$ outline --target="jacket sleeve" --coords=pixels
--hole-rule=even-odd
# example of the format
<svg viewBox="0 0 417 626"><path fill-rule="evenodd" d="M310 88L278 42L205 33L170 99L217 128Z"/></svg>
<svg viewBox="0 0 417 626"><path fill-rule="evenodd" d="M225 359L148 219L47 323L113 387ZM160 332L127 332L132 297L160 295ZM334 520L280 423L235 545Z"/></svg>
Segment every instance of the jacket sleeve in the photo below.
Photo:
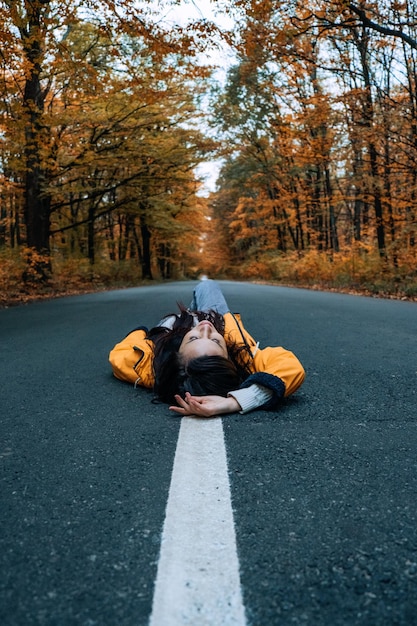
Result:
<svg viewBox="0 0 417 626"><path fill-rule="evenodd" d="M280 399L288 396L295 392L303 383L305 376L305 372L303 367L297 357L291 352L281 347L268 347L262 350L258 350L254 358L253 365L255 370L244 382L241 387L246 388L256 383L273 391L273 397L262 407L266 409L275 407Z"/></svg>
<svg viewBox="0 0 417 626"><path fill-rule="evenodd" d="M149 388L152 388L154 384L153 363L153 342L145 338L148 331L144 328L140 328L131 332L109 352L109 360L115 377L121 380Z"/></svg>

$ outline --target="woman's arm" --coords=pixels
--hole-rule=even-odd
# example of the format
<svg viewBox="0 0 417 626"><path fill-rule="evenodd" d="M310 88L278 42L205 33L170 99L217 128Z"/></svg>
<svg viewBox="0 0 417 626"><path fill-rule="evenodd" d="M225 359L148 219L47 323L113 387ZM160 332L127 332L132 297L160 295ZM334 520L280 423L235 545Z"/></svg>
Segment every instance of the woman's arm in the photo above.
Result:
<svg viewBox="0 0 417 626"><path fill-rule="evenodd" d="M229 396L233 396L241 406L241 414L260 408L268 410L277 408L281 400L296 391L303 382L305 375L304 369L293 353L281 347L275 347L257 351L254 360L255 371L247 378L238 390L229 391Z"/></svg>
<svg viewBox="0 0 417 626"><path fill-rule="evenodd" d="M153 342L147 339L147 329L143 328L139 328L130 333L112 349L109 355L109 360L115 377L121 380L149 388L153 387L154 383L153 366Z"/></svg>
<svg viewBox="0 0 417 626"><path fill-rule="evenodd" d="M270 402L274 394L273 390L255 383L247 387L232 391L230 391L228 395L234 397L237 401L241 408L240 413L244 414L263 406Z"/></svg>
<svg viewBox="0 0 417 626"><path fill-rule="evenodd" d="M254 384L247 388L231 391L226 398L219 396L192 396L188 392L184 399L179 395L175 396L179 406L170 406L170 409L182 415L194 415L202 417L211 417L216 415L239 412L243 414L260 407L269 401L273 395L272 391L259 385Z"/></svg>
<svg viewBox="0 0 417 626"><path fill-rule="evenodd" d="M281 399L288 396L296 391L304 381L305 375L304 369L297 357L291 352L280 346L259 349L259 345L244 327L240 315L228 313L225 317L226 326L225 337L230 345L246 344L252 355L250 362L251 373L239 388L253 388L253 384L259 388L271 390L272 394L270 398L256 407L256 397L252 408L261 407L265 409L272 409L279 405Z"/></svg>
<svg viewBox="0 0 417 626"><path fill-rule="evenodd" d="M283 397L287 397L296 391L301 385L305 378L305 370L297 357L290 351L282 347L268 347L257 351L253 361L255 372L249 376L240 387L246 387L255 383L271 389L274 393L275 400L279 400Z"/></svg>

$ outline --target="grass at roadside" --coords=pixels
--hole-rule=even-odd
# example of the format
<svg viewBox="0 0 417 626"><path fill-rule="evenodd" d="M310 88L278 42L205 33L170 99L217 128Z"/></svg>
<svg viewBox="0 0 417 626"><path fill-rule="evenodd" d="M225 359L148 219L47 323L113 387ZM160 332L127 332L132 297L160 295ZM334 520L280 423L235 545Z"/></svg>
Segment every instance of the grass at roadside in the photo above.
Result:
<svg viewBox="0 0 417 626"><path fill-rule="evenodd" d="M99 262L92 268L86 259L71 259L64 261L57 261L53 263L53 272L51 278L46 282L23 279L26 269L25 260L20 256L2 253L0 257L0 307L13 306L39 300L113 289L132 287L148 282L141 279L140 267L131 262L121 263Z"/></svg>
<svg viewBox="0 0 417 626"><path fill-rule="evenodd" d="M304 254L290 253L285 255L267 254L260 256L256 262L243 263L239 269L239 277L248 280L258 280L271 281L278 284L322 290L327 290L378 297L410 300L417 301L417 262L409 259L401 263L397 262L395 267L389 264L388 260L382 259L377 255L363 252L355 252L351 250L348 254L344 253L330 254L311 251Z"/></svg>
<svg viewBox="0 0 417 626"><path fill-rule="evenodd" d="M405 264L393 268L377 257L369 254L343 255L327 255L323 253L311 252L301 255L293 253L285 255L265 254L254 261L249 261L240 265L238 270L223 269L208 266L208 273L212 278L246 280L253 282L258 282L379 297L417 301L417 268ZM132 287L157 282L142 279L140 269L135 261L114 262L100 261L92 267L86 259L54 260L52 278L46 283L22 280L28 265L23 256L16 253L4 252L0 254L0 307L13 306L39 300L106 290ZM176 279L196 278L196 276L177 276Z"/></svg>

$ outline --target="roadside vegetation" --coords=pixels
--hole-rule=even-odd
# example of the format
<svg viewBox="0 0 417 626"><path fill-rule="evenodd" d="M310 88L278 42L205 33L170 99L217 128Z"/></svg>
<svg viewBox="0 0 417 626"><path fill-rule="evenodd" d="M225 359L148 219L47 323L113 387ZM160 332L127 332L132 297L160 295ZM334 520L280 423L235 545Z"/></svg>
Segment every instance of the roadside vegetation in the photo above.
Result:
<svg viewBox="0 0 417 626"><path fill-rule="evenodd" d="M378 257L344 257L340 255L332 259L327 259L324 255L313 252L300 258L295 254L279 257L266 255L258 261L249 261L236 268L215 269L215 263L208 263L174 278L181 280L194 279L207 272L211 278L241 280L313 289L334 291L360 295L417 301L417 281L415 276L408 276L406 267L402 272L388 273ZM18 257L3 252L0 256L0 307L8 307L45 299L113 289L120 289L152 284L166 279L157 278L152 280L143 279L137 263L133 260L116 263L105 261L97 262L92 269L86 259L71 259L55 263L52 277L47 283L21 279L23 275L28 273L27 259Z"/></svg>

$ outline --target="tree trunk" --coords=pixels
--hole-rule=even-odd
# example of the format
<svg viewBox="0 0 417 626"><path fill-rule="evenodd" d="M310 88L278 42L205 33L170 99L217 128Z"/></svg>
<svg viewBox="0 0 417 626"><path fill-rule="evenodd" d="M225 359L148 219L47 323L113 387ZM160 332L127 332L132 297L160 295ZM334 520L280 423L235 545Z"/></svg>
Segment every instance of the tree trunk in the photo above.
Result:
<svg viewBox="0 0 417 626"><path fill-rule="evenodd" d="M335 252L339 252L339 241L338 236L336 219L333 201L333 192L330 173L329 167L326 164L325 169L325 176L326 194L328 199L329 205L329 225L330 245L331 249Z"/></svg>
<svg viewBox="0 0 417 626"><path fill-rule="evenodd" d="M51 268L50 259L50 222L51 202L50 197L44 186L47 181L47 172L43 166L41 152L45 138L42 125L45 95L42 91L40 80L42 51L41 13L45 8L46 3L28 3L28 31L24 41L24 49L28 67L23 97L23 107L26 115L25 138L25 186L24 213L27 235L27 247L36 251L33 259L39 259L38 279L45 280L50 273ZM36 274L36 267L32 266L32 275Z"/></svg>
<svg viewBox="0 0 417 626"><path fill-rule="evenodd" d="M385 232L382 201L379 183L380 182L378 168L378 156L374 134L375 133L374 122L374 106L372 94L372 89L369 66L368 49L368 37L365 28L362 33L362 37L357 36L357 44L360 54L362 65L362 70L365 88L364 117L364 125L368 132L368 139L367 143L370 165L370 172L372 181L371 186L371 191L374 201L375 220L378 250L380 257L383 258L386 256Z"/></svg>
<svg viewBox="0 0 417 626"><path fill-rule="evenodd" d="M95 261L95 208L92 202L88 209L88 222L87 226L88 230L88 257L90 265L94 265Z"/></svg>
<svg viewBox="0 0 417 626"><path fill-rule="evenodd" d="M143 216L140 216L140 226L142 241L142 252L143 250L142 259L142 278L147 279L153 280L152 272L151 267L151 250L150 248L151 234Z"/></svg>

